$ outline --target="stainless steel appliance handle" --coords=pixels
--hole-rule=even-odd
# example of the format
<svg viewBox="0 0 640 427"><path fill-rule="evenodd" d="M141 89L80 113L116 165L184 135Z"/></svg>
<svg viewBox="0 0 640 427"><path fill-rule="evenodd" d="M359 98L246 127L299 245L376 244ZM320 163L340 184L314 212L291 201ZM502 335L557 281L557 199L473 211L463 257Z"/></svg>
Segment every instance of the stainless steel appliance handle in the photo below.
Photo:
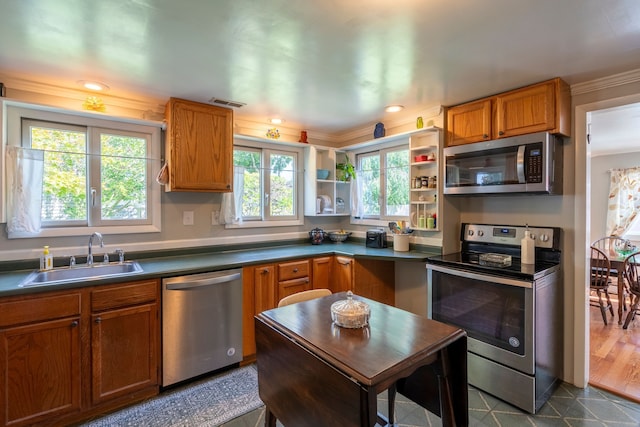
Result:
<svg viewBox="0 0 640 427"><path fill-rule="evenodd" d="M475 273L467 271L455 269L438 265L428 264L427 269L451 275L465 278L506 285L527 288L533 288L533 283L528 281L523 281L506 278L504 277Z"/></svg>
<svg viewBox="0 0 640 427"><path fill-rule="evenodd" d="M234 280L240 279L241 273L232 274L196 280L192 280L178 283L166 283L166 290L180 290L187 289L196 288L220 284L230 282Z"/></svg>
<svg viewBox="0 0 640 427"><path fill-rule="evenodd" d="M525 153L526 145L519 145L517 153L517 162L516 169L519 183L526 183L525 179Z"/></svg>

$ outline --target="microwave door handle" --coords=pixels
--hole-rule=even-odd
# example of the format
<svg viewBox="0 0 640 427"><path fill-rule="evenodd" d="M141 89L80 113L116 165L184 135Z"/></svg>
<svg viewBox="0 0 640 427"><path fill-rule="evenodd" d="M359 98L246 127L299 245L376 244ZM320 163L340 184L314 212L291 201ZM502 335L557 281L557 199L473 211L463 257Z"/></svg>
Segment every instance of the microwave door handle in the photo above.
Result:
<svg viewBox="0 0 640 427"><path fill-rule="evenodd" d="M526 183L525 176L525 153L526 145L519 145L517 153L517 159L516 170L519 183Z"/></svg>

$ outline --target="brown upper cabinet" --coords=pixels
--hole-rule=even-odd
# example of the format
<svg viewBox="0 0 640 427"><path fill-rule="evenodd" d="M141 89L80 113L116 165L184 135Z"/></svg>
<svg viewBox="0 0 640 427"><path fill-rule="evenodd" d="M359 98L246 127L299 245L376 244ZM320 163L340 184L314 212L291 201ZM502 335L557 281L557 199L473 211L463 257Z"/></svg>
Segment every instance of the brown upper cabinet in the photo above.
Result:
<svg viewBox="0 0 640 427"><path fill-rule="evenodd" d="M216 192L229 192L233 190L233 110L176 98L171 98L166 106L165 115L167 126L165 153L169 174L169 179L165 187L165 191Z"/></svg>
<svg viewBox="0 0 640 427"><path fill-rule="evenodd" d="M559 78L550 80L500 94L449 108L447 112L447 146L460 145L544 131L565 136L570 136L570 90L568 84Z"/></svg>

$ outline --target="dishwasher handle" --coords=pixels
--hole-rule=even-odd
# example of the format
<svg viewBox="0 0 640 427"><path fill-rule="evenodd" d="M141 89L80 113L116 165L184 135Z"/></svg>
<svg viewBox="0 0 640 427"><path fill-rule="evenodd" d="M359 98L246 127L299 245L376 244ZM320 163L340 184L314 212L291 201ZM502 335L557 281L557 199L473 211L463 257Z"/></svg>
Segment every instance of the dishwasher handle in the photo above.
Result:
<svg viewBox="0 0 640 427"><path fill-rule="evenodd" d="M241 273L234 273L227 275L212 277L201 279L196 279L182 282L172 283L166 283L166 290L180 290L197 288L215 285L230 282L241 278Z"/></svg>

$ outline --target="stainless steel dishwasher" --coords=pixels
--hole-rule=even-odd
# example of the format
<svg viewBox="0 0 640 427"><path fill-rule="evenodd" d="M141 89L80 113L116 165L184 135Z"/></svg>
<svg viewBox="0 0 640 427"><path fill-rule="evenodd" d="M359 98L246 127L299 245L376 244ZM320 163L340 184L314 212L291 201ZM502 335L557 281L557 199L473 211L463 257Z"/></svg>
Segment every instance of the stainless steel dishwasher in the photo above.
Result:
<svg viewBox="0 0 640 427"><path fill-rule="evenodd" d="M242 360L242 269L235 269L163 279L162 294L162 334L163 374L162 385L167 386L218 369L234 364Z"/></svg>

